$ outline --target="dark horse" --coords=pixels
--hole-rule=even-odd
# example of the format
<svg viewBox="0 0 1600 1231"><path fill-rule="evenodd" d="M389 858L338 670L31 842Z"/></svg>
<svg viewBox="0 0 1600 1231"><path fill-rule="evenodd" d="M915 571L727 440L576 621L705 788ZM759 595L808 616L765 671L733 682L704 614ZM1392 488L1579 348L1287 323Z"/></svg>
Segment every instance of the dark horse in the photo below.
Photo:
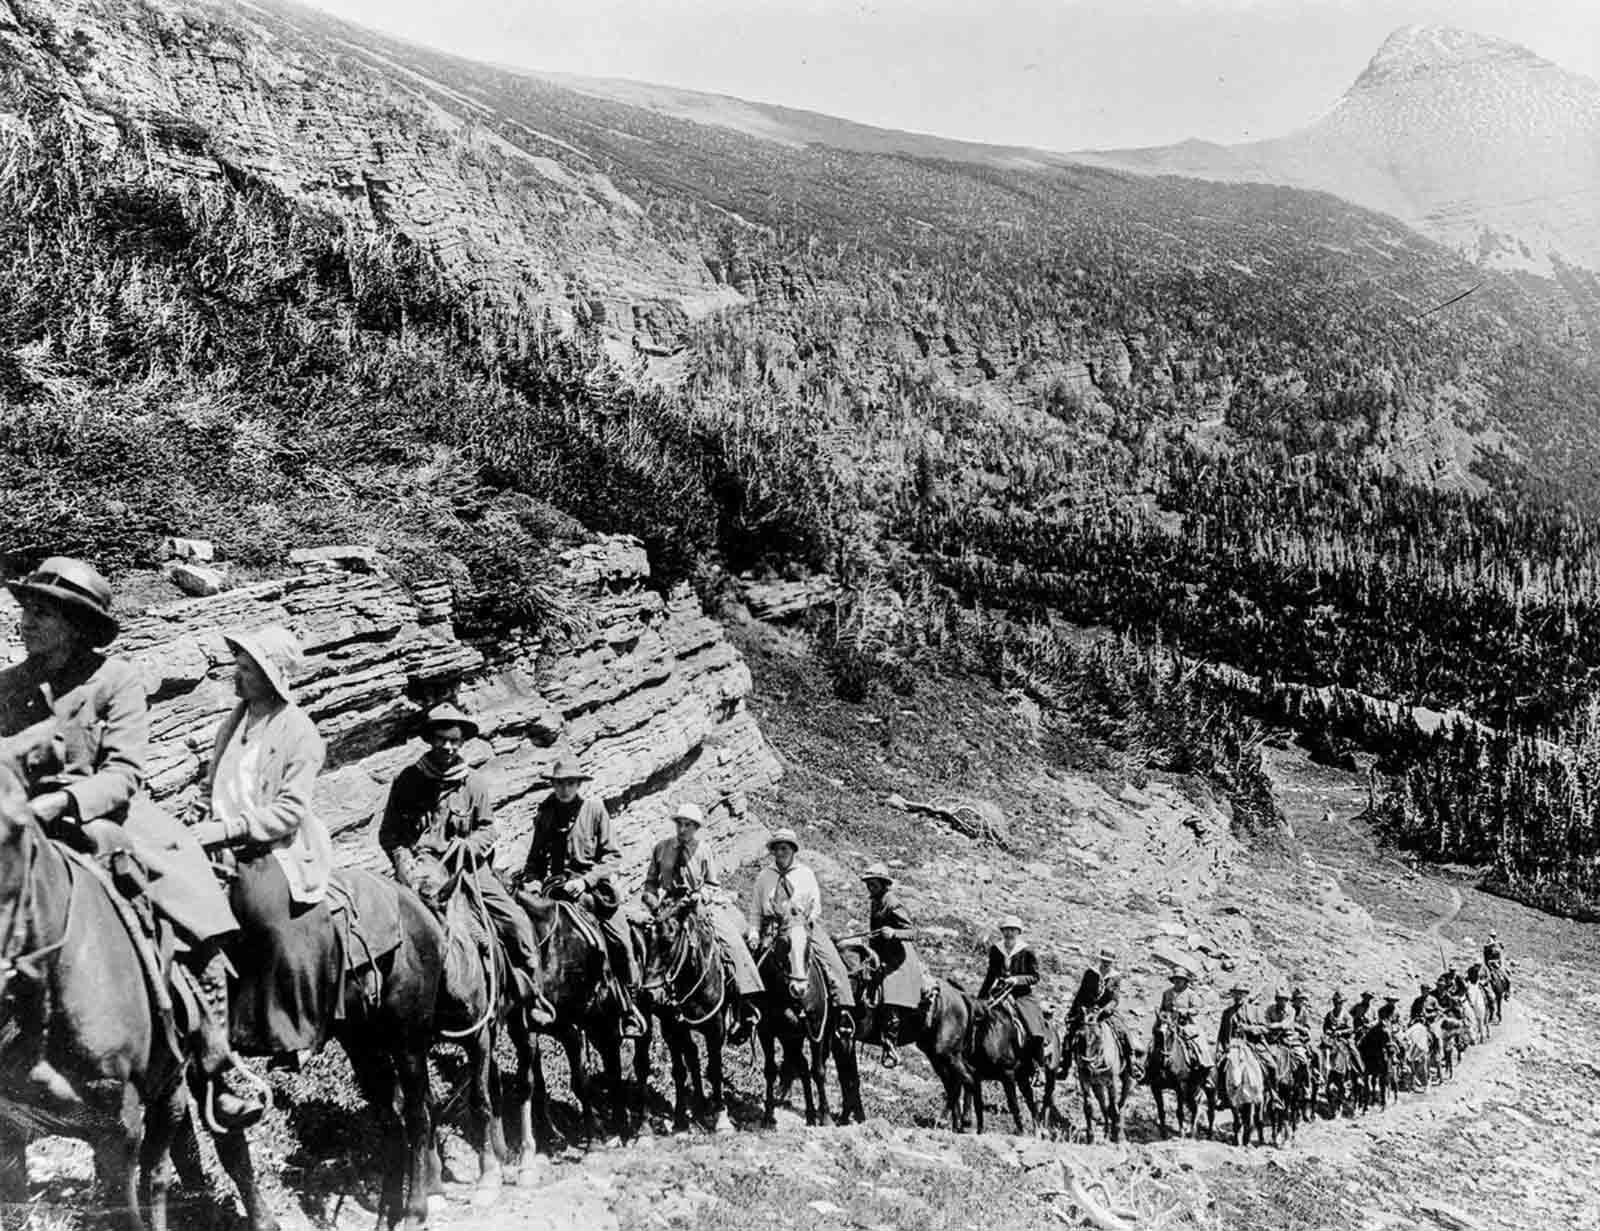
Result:
<svg viewBox="0 0 1600 1231"><path fill-rule="evenodd" d="M829 1053L843 1054L850 1049L840 1038L841 1009L828 983L819 957L812 951L809 927L799 924L778 928L772 941L758 959L765 990L758 1029L764 1055L765 1097L762 1126L774 1127L779 1073L777 1046L782 1040L786 1071L798 1073L805 1103L807 1125L832 1125L827 1099L826 1078ZM841 1096L844 1106L859 1106L859 1091L854 1090L853 1067L841 1067ZM803 979L791 979L791 968L804 971Z"/></svg>
<svg viewBox="0 0 1600 1231"><path fill-rule="evenodd" d="M1033 1074L1042 1066L1046 1073L1045 1103L1050 1106L1054 1075L1053 1057L1040 1057L1028 1036L1021 1018L1008 993L1003 993L1000 997L987 1000L973 1000L965 1049L968 1066L972 1075L971 1085L977 1132L983 1133L985 1112L981 1085L986 1079L1000 1082L1018 1134L1026 1133L1018 1097L1019 1091L1035 1126L1040 1117L1032 1085Z"/></svg>
<svg viewBox="0 0 1600 1231"><path fill-rule="evenodd" d="M1487 963L1484 973L1486 977L1485 992L1487 1022L1498 1022L1503 1019L1503 1001L1510 996L1511 986L1509 976L1500 962Z"/></svg>
<svg viewBox="0 0 1600 1231"><path fill-rule="evenodd" d="M26 1204L26 1143L33 1133L79 1136L93 1144L99 1175L110 1191L112 1218L123 1231L142 1231L141 1195L148 1200L151 1227L165 1231L170 1145L186 1104L185 1065L147 983L142 962L111 894L115 892L90 866L68 857L36 824L10 754L0 759L0 1032L0 1199L15 1210Z"/></svg>
<svg viewBox="0 0 1600 1231"><path fill-rule="evenodd" d="M554 1016L540 995L526 1008L518 1004L506 953L500 945L477 882L479 868L469 849L462 845L459 858L442 862L426 852L415 855L411 882L444 926L445 951L437 1011L438 1038L463 1047L467 1063L466 1086L469 1136L480 1163L473 1204L481 1208L493 1203L501 1188L507 1152L501 1116L500 1075L495 1053L502 1029L526 1036L531 1024L548 1024ZM430 1171L438 1167L437 1150L430 1159ZM430 1176L430 1191L440 1189L435 1176Z"/></svg>
<svg viewBox="0 0 1600 1231"><path fill-rule="evenodd" d="M731 975L724 964L713 925L702 909L699 895L687 893L663 904L650 927L642 994L652 1017L659 1022L669 1054L675 1094L674 1130L687 1131L697 1108L711 1117L715 1132L731 1131L732 1124L723 1099L723 1053L729 1007L733 996ZM649 1037L635 1045L635 1072L641 1100L649 1069ZM702 1076L697 1034L705 1047L704 1082ZM709 1104L704 1089L710 1085Z"/></svg>
<svg viewBox="0 0 1600 1231"><path fill-rule="evenodd" d="M1110 1140L1114 1142L1121 1140L1123 1125L1123 1111L1132 1083L1132 1076L1120 1042L1111 1024L1098 1014L1091 1013L1084 1016L1072 1032L1067 1047L1078 1079L1085 1122L1086 1141L1093 1144L1096 1113L1100 1119Z"/></svg>
<svg viewBox="0 0 1600 1231"><path fill-rule="evenodd" d="M1168 1135L1164 1091L1171 1090L1175 1095L1179 1136L1197 1137L1199 1108L1203 1094L1208 1118L1208 1135L1214 1136L1215 1098L1212 1082L1212 1066L1205 1063L1203 1057L1183 1040L1179 1025L1170 1013L1158 1015L1147 1069L1149 1082L1157 1109L1158 1131L1163 1138Z"/></svg>
<svg viewBox="0 0 1600 1231"><path fill-rule="evenodd" d="M1380 1108L1386 1108L1390 1094L1398 1092L1398 1075L1402 1062L1402 1050L1395 1030L1388 1022L1379 1022L1370 1026L1362 1033L1357 1046L1361 1067L1356 1086L1363 1109L1369 1109L1375 1101Z"/></svg>
<svg viewBox="0 0 1600 1231"><path fill-rule="evenodd" d="M899 1042L921 1049L945 1090L945 1108L953 1132L966 1132L970 1124L970 1107L974 1079L966 1054L966 1043L972 1011L972 998L954 981L943 977L937 981L914 1013L901 1013ZM858 1004L864 1005L875 976L878 958L866 945L841 945L841 955L849 969ZM873 1012L863 1006L859 1014L862 1039L872 1042Z"/></svg>
<svg viewBox="0 0 1600 1231"><path fill-rule="evenodd" d="M443 973L446 943L443 928L419 896L410 889L362 870L342 870L333 875L358 900L392 894L399 925L396 945L371 966L377 989L368 980L346 976L344 954L336 933L330 927L319 977L338 982L344 1015L322 1025L325 1035L338 1041L348 1058L358 1085L379 1120L382 1147L381 1188L378 1203L378 1224L414 1231L426 1225L433 1137L428 1060L437 1029L436 1010ZM241 1194L251 1231L275 1231L278 1222L259 1191L246 1135L237 1131L215 1136L219 1159Z"/></svg>
<svg viewBox="0 0 1600 1231"><path fill-rule="evenodd" d="M1364 1079L1361 1059L1351 1039L1342 1035L1325 1036L1323 1047L1323 1088L1326 1096L1327 1112L1330 1118L1338 1117L1347 1107L1353 1108Z"/></svg>
<svg viewBox="0 0 1600 1231"><path fill-rule="evenodd" d="M586 1141L601 1135L594 1078L585 1071L583 1049L586 1039L599 1055L609 1093L610 1128L619 1137L627 1128L627 1108L622 1089L621 1012L615 998L603 994L610 970L605 941L597 922L579 905L540 896L528 890L517 893L516 900L530 916L539 948L544 990L554 1017L531 1035L512 1035L518 1058L518 1102L520 1146L527 1160L531 1149L549 1150L555 1140L539 1042L540 1035L549 1034L561 1042L566 1056L573 1093L578 1101Z"/></svg>

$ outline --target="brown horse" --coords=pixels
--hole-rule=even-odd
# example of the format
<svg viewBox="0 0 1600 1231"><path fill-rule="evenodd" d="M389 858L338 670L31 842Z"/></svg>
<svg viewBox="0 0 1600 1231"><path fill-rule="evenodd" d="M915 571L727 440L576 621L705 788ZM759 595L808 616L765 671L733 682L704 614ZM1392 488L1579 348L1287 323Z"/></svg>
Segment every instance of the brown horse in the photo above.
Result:
<svg viewBox="0 0 1600 1231"><path fill-rule="evenodd" d="M1330 1118L1335 1118L1348 1108L1353 1108L1358 1091L1364 1077L1360 1057L1349 1036L1340 1034L1325 1036L1323 1044L1323 1088L1326 1099L1327 1113Z"/></svg>
<svg viewBox="0 0 1600 1231"><path fill-rule="evenodd" d="M551 1035L561 1043L568 1062L571 1087L578 1101L584 1138L591 1141L600 1135L596 1082L583 1065L585 1041L599 1054L609 1096L610 1129L619 1138L629 1126L622 1084L620 1003L604 992L612 979L605 941L598 924L581 906L522 891L514 895L532 921L540 952L545 995L553 1011L552 1020L530 1036L512 1035L518 1058L517 1097L521 1147L525 1163L531 1161L530 1150L550 1150L555 1138L541 1056L540 1035Z"/></svg>
<svg viewBox="0 0 1600 1231"><path fill-rule="evenodd" d="M924 1053L945 1091L945 1110L954 1133L968 1131L974 1078L966 1056L966 1042L972 1011L972 998L954 981L943 977L937 981L914 1013L901 1013L899 1043L915 1046ZM839 948L851 977L858 1004L859 1037L870 1042L874 1033L873 1010L867 1007L866 996L874 979L878 958L866 945L846 944Z"/></svg>
<svg viewBox="0 0 1600 1231"><path fill-rule="evenodd" d="M1020 1135L1031 1130L1024 1125L1018 1095L1026 1105L1030 1116L1030 1126L1038 1126L1039 1114L1032 1084L1033 1075L1040 1066L1040 1060L1008 993L997 998L972 1001L965 1051L968 1068L972 1075L971 1088L977 1133L983 1133L985 1112L981 1084L986 1080L999 1081L1005 1093L1016 1131ZM1046 1077L1045 1106L1051 1106L1055 1065L1051 1056L1047 1055L1042 1059Z"/></svg>
<svg viewBox="0 0 1600 1231"><path fill-rule="evenodd" d="M683 1132L690 1128L695 1108L710 1116L715 1132L731 1131L732 1124L724 1102L723 1050L733 990L731 973L725 967L714 927L701 908L699 895L689 894L663 904L650 926L641 995L653 1019L659 1022L669 1055L674 1086L674 1131ZM650 1048L648 1036L634 1047L635 1074L641 1101L648 1074ZM706 1049L703 1080L697 1034ZM710 1089L709 1103L704 1090L707 1084Z"/></svg>
<svg viewBox="0 0 1600 1231"><path fill-rule="evenodd" d="M26 1143L33 1134L78 1136L93 1144L99 1175L110 1191L112 1218L123 1231L142 1231L141 1194L147 1199L152 1228L165 1231L170 1146L186 1102L184 1060L145 979L142 962L107 885L89 866L75 862L49 840L33 819L21 779L8 758L0 764L0 1062L0 1199L15 1209L26 1204Z"/></svg>
<svg viewBox="0 0 1600 1231"><path fill-rule="evenodd" d="M1212 1067L1182 1039L1178 1022L1169 1013L1158 1015L1147 1071L1157 1111L1158 1131L1163 1138L1168 1135L1164 1091L1171 1090L1175 1094L1179 1136L1197 1137L1199 1111L1202 1094L1206 1105L1209 1135L1214 1135L1215 1099L1212 1083Z"/></svg>
<svg viewBox="0 0 1600 1231"><path fill-rule="evenodd" d="M1398 1076L1403 1064L1403 1053L1396 1028L1390 1022L1378 1022L1367 1028L1358 1041L1358 1051L1362 1069L1358 1084L1363 1109L1369 1109L1375 1100L1381 1109L1387 1107L1389 1096L1398 1093Z"/></svg>
<svg viewBox="0 0 1600 1231"><path fill-rule="evenodd" d="M373 964L376 992L366 980L346 977L343 948L330 926L320 978L338 981L343 1014L324 1026L324 1035L338 1041L348 1058L358 1085L379 1121L381 1186L377 1205L379 1226L417 1231L427 1223L431 1160L434 1146L428 1060L437 1029L436 1009L443 976L446 942L442 926L414 890L361 870L341 870L334 877L348 885L362 877L361 895L394 894L399 927L398 944ZM234 1132L215 1136L218 1157L239 1192L251 1231L277 1231L277 1220L258 1188L246 1133ZM192 1158L193 1140L179 1143Z"/></svg>
<svg viewBox="0 0 1600 1231"><path fill-rule="evenodd" d="M473 1204L481 1209L494 1203L500 1191L507 1151L501 1116L500 1075L495 1049L502 1030L526 1036L531 1024L549 1024L555 1016L540 994L525 1008L518 1003L507 955L498 941L478 884L479 867L469 848L462 845L455 860L442 861L425 852L413 857L412 884L443 925L446 943L437 1010L438 1039L461 1046L467 1056L467 1129L480 1163ZM430 1191L441 1190L436 1177L431 1177ZM430 1160L430 1172L437 1169L437 1150Z"/></svg>
<svg viewBox="0 0 1600 1231"><path fill-rule="evenodd" d="M757 960L765 989L758 1032L764 1055L765 1097L762 1126L774 1128L779 1072L777 1049L782 1042L786 1071L798 1073L804 1099L807 1125L830 1125L834 1122L827 1103L826 1074L830 1054L842 1053L839 1030L842 1012L827 981L819 956L812 950L809 927L800 924L780 928ZM852 1091L851 1070L841 1070L842 1100L845 1106L859 1105L859 1091ZM803 982L791 980L791 968L805 971Z"/></svg>
<svg viewBox="0 0 1600 1231"><path fill-rule="evenodd" d="M1087 1142L1093 1144L1095 1119L1097 1113L1110 1141L1120 1141L1123 1128L1123 1111L1132 1083L1132 1076L1119 1039L1111 1024L1098 1015L1091 1013L1078 1022L1069 1041L1069 1050L1078 1080L1083 1109Z"/></svg>

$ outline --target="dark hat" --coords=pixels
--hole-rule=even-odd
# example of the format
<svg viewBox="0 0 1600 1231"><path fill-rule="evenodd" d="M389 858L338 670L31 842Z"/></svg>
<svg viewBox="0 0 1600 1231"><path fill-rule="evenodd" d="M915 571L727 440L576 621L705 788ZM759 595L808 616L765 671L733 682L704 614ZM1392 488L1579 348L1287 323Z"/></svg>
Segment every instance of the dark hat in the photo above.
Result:
<svg viewBox="0 0 1600 1231"><path fill-rule="evenodd" d="M1383 998L1386 1004L1396 1004L1399 998L1394 995L1387 995Z"/></svg>
<svg viewBox="0 0 1600 1231"><path fill-rule="evenodd" d="M1345 998L1344 994L1341 989L1335 989L1332 994L1332 1001L1335 1003L1343 1003Z"/></svg>
<svg viewBox="0 0 1600 1231"><path fill-rule="evenodd" d="M94 567L83 561L68 557L50 557L23 580L6 583L17 600L45 600L55 605L98 646L112 642L119 630L119 623L111 613L112 592L108 582Z"/></svg>
<svg viewBox="0 0 1600 1231"><path fill-rule="evenodd" d="M431 732L434 728L453 725L461 728L465 739L477 738L480 729L477 723L454 704L443 702L429 710L422 718L421 725L424 734Z"/></svg>
<svg viewBox="0 0 1600 1231"><path fill-rule="evenodd" d="M549 775L552 782L569 781L591 781L593 776L583 771L574 757L562 757L555 764Z"/></svg>

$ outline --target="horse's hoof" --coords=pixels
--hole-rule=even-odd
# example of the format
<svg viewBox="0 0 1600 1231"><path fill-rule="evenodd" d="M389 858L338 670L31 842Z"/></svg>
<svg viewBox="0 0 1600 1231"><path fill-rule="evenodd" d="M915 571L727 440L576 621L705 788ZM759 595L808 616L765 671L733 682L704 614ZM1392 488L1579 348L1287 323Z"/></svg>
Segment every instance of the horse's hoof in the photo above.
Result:
<svg viewBox="0 0 1600 1231"><path fill-rule="evenodd" d="M777 1121L775 1116L764 1116L759 1125L764 1129L777 1129Z"/></svg>
<svg viewBox="0 0 1600 1231"><path fill-rule="evenodd" d="M718 1114L712 1128L713 1133L720 1134L730 1133L734 1131L734 1125L728 1113L724 1111Z"/></svg>

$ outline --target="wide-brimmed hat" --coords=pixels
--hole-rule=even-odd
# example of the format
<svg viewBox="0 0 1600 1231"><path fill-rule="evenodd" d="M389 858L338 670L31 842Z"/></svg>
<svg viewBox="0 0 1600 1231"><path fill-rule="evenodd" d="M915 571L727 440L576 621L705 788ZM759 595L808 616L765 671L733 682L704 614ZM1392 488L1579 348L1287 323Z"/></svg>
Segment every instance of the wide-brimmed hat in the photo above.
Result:
<svg viewBox="0 0 1600 1231"><path fill-rule="evenodd" d="M422 717L420 725L425 734L436 728L444 726L456 726L461 728L465 739L472 739L477 737L480 731L478 723L452 703L444 702L433 707Z"/></svg>
<svg viewBox="0 0 1600 1231"><path fill-rule="evenodd" d="M773 831L766 844L769 851L780 845L788 845L798 851L800 845L797 834L790 828L784 827Z"/></svg>
<svg viewBox="0 0 1600 1231"><path fill-rule="evenodd" d="M1394 995L1386 995L1383 999L1386 1004L1397 1004L1399 997Z"/></svg>
<svg viewBox="0 0 1600 1231"><path fill-rule="evenodd" d="M1169 981L1184 980L1191 980L1195 977L1193 971L1184 965L1174 964L1172 969L1167 976Z"/></svg>
<svg viewBox="0 0 1600 1231"><path fill-rule="evenodd" d="M697 805L691 802L685 802L678 805L673 814L673 821L688 821L698 826L703 826L705 821L703 810Z"/></svg>
<svg viewBox="0 0 1600 1231"><path fill-rule="evenodd" d="M1247 985L1236 983L1229 988L1227 994L1231 996L1249 995L1251 990Z"/></svg>
<svg viewBox="0 0 1600 1231"><path fill-rule="evenodd" d="M1115 960L1115 952L1108 946L1101 946L1098 951L1097 956L1099 960Z"/></svg>
<svg viewBox="0 0 1600 1231"><path fill-rule="evenodd" d="M1020 917L1014 914L1010 914L1001 918L998 923L999 929L1003 931L1008 929L1023 930L1024 926L1023 922Z"/></svg>
<svg viewBox="0 0 1600 1231"><path fill-rule="evenodd" d="M572 781L587 781L592 780L592 776L583 770L575 758L569 757L562 757L556 762L549 775L551 782Z"/></svg>
<svg viewBox="0 0 1600 1231"><path fill-rule="evenodd" d="M44 600L56 606L98 646L112 642L119 630L118 620L111 614L112 593L109 583L94 567L83 561L68 557L51 557L42 562L33 572L20 580L7 583L7 588L20 600Z"/></svg>
<svg viewBox="0 0 1600 1231"><path fill-rule="evenodd" d="M275 693L286 702L293 701L291 682L302 666L302 651L299 641L291 631L279 625L270 625L246 633L224 634L224 641L234 652L246 654L260 669Z"/></svg>
<svg viewBox="0 0 1600 1231"><path fill-rule="evenodd" d="M860 878L863 882L880 881L886 884L893 884L894 879L884 863L879 862L871 865L861 874Z"/></svg>
<svg viewBox="0 0 1600 1231"><path fill-rule="evenodd" d="M1339 989L1335 989L1332 994L1332 1001L1336 1003L1343 1003L1345 999L1344 993Z"/></svg>
<svg viewBox="0 0 1600 1231"><path fill-rule="evenodd" d="M1290 997L1291 1001L1302 1002L1306 999L1306 995L1303 989L1299 987L1295 987L1292 991Z"/></svg>
<svg viewBox="0 0 1600 1231"><path fill-rule="evenodd" d="M1290 999L1290 990L1286 984L1280 983L1274 989L1274 999Z"/></svg>

